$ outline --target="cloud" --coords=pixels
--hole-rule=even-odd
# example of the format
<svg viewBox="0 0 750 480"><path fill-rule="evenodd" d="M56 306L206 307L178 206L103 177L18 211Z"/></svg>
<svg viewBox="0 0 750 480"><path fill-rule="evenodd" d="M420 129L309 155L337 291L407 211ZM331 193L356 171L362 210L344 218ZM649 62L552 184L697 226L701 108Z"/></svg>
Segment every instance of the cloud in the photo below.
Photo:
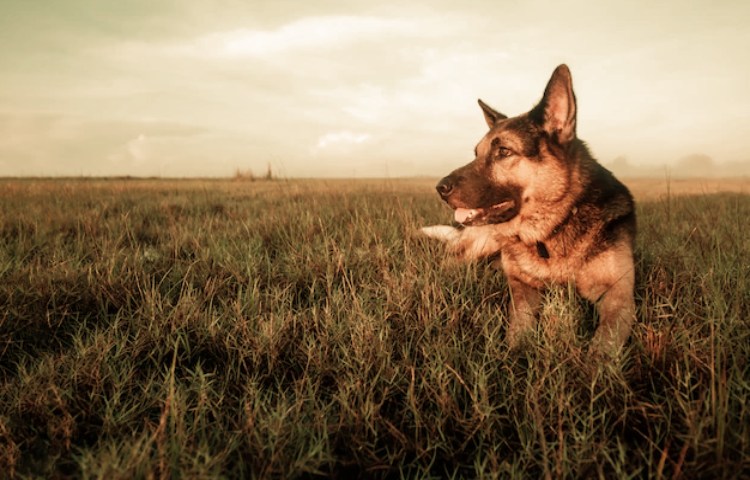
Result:
<svg viewBox="0 0 750 480"><path fill-rule="evenodd" d="M140 165L144 163L148 160L147 146L147 137L143 134L139 134L137 137L127 143L126 149L135 165Z"/></svg>
<svg viewBox="0 0 750 480"><path fill-rule="evenodd" d="M366 142L371 139L371 135L367 133L357 133L345 130L343 131L330 132L320 136L313 150L315 152L319 152L323 150L340 149L365 143Z"/></svg>
<svg viewBox="0 0 750 480"><path fill-rule="evenodd" d="M356 42L368 40L379 40L397 35L409 34L418 26L411 19L368 16L333 15L335 16L316 16L304 18L285 24L274 30L250 29L239 29L208 34L199 37L189 44L173 47L173 52L185 52L210 57L237 58L249 57L266 58L290 52L300 52L324 49L338 49Z"/></svg>
<svg viewBox="0 0 750 480"><path fill-rule="evenodd" d="M320 148L324 148L338 144L359 144L368 140L371 136L368 134L359 134L346 131L339 132L334 132L323 135L319 140L317 147Z"/></svg>
<svg viewBox="0 0 750 480"><path fill-rule="evenodd" d="M401 19L395 19L372 17L333 16L306 18L286 25L276 31L246 32L234 32L225 42L226 52L231 55L270 55L289 50L310 50L324 48L338 47L345 44L367 39L376 39L382 36L403 34L411 30L414 26L412 22Z"/></svg>
<svg viewBox="0 0 750 480"><path fill-rule="evenodd" d="M196 146L209 145L219 153L222 141L210 141L212 131L201 126L153 120L128 121L44 112L0 112L0 160L5 160L0 166L0 175L82 175L159 174L162 162L176 160L181 155L188 154L197 164L212 156L202 150L200 155L195 154ZM162 173L179 176L181 167L190 168L188 164L182 165L175 161L173 170ZM228 164L226 171L231 171Z"/></svg>

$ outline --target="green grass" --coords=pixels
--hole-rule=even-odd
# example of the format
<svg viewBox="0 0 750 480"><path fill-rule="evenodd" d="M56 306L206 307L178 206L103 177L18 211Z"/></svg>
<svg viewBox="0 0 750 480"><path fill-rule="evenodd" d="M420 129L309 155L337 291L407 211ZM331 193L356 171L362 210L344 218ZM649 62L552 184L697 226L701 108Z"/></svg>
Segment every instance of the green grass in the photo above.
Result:
<svg viewBox="0 0 750 480"><path fill-rule="evenodd" d="M540 329L525 353L510 353L504 341L508 295L502 275L482 264L464 265L442 259L441 247L415 235L418 226L444 222L450 217L427 182L303 182L1 180L0 184L0 477L153 478L308 478L312 477L429 478L739 478L750 474L750 238L746 229L750 197L737 194L677 197L640 203L636 293L639 318L622 362L616 365L593 362L585 353L595 325L593 310L566 289L552 290Z"/></svg>

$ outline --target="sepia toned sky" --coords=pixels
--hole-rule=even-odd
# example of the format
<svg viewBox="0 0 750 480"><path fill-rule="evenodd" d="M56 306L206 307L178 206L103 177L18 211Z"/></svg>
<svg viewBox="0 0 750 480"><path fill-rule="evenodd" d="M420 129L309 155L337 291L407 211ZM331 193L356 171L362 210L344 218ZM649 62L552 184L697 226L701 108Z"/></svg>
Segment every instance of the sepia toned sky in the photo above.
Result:
<svg viewBox="0 0 750 480"><path fill-rule="evenodd" d="M718 165L750 165L750 2L688 0L615 2L516 0L384 0L377 2L353 0L132 0L125 2L86 0L3 0L0 25L0 176L51 175L230 176L238 169L264 174L269 164L276 174L291 177L440 176L472 159L473 146L487 129L475 99L480 98L507 115L525 112L537 102L555 65L566 62L572 70L579 111L578 132L602 163L653 168L664 165L677 169L703 158Z"/></svg>

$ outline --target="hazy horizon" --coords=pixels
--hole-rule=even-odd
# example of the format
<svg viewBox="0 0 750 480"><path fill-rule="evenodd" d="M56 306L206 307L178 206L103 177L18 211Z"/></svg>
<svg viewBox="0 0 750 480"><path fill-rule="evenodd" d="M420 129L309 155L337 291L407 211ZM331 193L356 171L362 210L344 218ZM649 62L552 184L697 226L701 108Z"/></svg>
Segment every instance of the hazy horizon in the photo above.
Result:
<svg viewBox="0 0 750 480"><path fill-rule="evenodd" d="M33 3L15 0L4 3L0 34L5 46L0 52L0 176L102 176L225 177L240 169L262 177L269 165L280 177L436 177L472 159L473 146L487 129L475 99L480 98L509 116L525 112L539 100L552 69L561 62L571 66L578 103L578 132L600 162L620 174L666 171L673 176L749 175L750 61L748 57L750 6L747 2L641 2L603 4L546 2L437 1L383 2L320 0L299 4L289 1L140 0L109 5L83 0Z"/></svg>

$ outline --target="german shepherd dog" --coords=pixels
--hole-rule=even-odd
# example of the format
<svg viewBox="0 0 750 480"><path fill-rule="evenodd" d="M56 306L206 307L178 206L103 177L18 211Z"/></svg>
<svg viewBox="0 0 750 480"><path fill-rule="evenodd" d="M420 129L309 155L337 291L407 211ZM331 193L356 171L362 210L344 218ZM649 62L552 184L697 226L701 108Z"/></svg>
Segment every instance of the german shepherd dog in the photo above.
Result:
<svg viewBox="0 0 750 480"><path fill-rule="evenodd" d="M444 241L452 253L462 259L471 261L500 254L499 262L506 276L511 295L511 308L506 340L515 348L523 336L534 328L545 288L557 284L574 284L578 294L594 304L599 316L599 324L592 342L591 351L616 357L628 338L635 317L633 248L636 226L633 198L627 188L593 158L585 144L576 137L576 103L570 71L566 65L559 65L552 74L540 103L527 113L510 118L478 100L490 129L476 146L474 160L440 180L436 188L441 198L454 209L454 219L458 226L434 226L421 228L424 235Z"/></svg>

